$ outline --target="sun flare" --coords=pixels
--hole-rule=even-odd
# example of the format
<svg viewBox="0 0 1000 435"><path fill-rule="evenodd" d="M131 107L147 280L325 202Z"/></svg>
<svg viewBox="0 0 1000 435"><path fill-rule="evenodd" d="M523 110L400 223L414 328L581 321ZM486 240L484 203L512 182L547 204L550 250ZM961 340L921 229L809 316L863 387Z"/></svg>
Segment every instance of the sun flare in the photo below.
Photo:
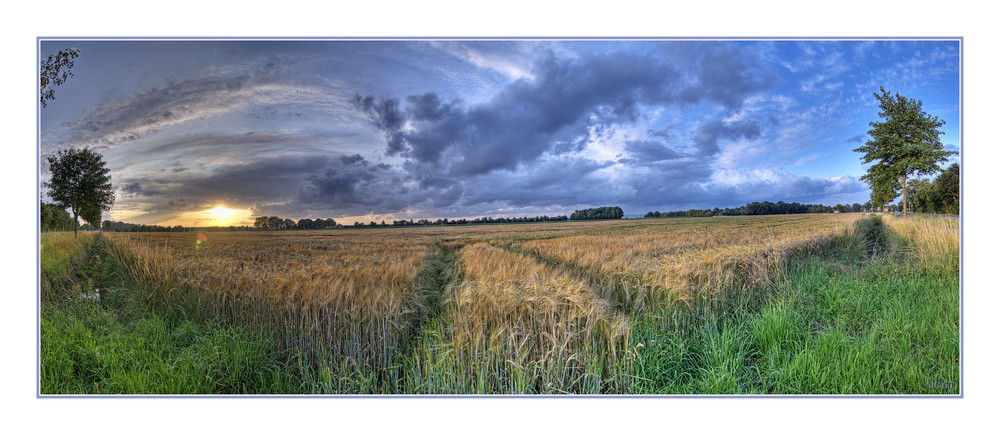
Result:
<svg viewBox="0 0 1000 435"><path fill-rule="evenodd" d="M225 219L232 215L236 211L231 209L225 208L221 206L218 206L205 212L211 215L217 219Z"/></svg>

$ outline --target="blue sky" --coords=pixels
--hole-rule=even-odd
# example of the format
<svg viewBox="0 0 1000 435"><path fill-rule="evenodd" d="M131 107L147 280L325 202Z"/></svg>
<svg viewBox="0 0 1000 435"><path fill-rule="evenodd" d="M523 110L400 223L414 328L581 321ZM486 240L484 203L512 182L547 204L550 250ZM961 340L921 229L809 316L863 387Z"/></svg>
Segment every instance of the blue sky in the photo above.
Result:
<svg viewBox="0 0 1000 435"><path fill-rule="evenodd" d="M71 80L56 89L56 99L41 110L40 152L44 158L60 148L90 146L103 154L112 172L117 200L107 219L149 224L186 225L241 224L253 216L276 215L293 219L330 217L343 221L567 214L578 208L618 205L628 214L741 205L749 201L778 201L828 204L866 202L870 190L858 179L866 171L854 149L867 140L868 123L879 119L875 93L880 87L922 101L924 110L946 121L942 143L956 152L960 143L960 46L957 40L779 40L763 41L625 40L191 41L41 41L42 57L68 47L81 49ZM238 211L223 221L204 212L219 206ZM40 178L48 179L44 162Z"/></svg>

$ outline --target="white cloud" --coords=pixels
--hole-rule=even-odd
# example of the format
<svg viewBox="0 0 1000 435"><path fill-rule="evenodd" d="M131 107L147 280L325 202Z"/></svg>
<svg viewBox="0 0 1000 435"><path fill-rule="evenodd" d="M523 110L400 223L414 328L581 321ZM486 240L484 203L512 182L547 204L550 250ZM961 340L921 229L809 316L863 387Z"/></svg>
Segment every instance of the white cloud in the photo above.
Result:
<svg viewBox="0 0 1000 435"><path fill-rule="evenodd" d="M541 43L537 41L521 41L500 44L488 41L433 41L429 44L477 67L494 71L501 74L511 80L524 79L532 79L533 49Z"/></svg>

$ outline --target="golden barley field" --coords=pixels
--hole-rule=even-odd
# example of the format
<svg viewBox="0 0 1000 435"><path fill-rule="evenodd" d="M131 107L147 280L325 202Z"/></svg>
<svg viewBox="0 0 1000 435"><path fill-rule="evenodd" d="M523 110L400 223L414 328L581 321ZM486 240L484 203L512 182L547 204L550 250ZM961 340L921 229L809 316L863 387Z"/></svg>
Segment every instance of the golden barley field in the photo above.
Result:
<svg viewBox="0 0 1000 435"><path fill-rule="evenodd" d="M607 282L605 297L626 308L640 309L663 302L689 299L702 293L708 296L717 296L724 292L736 290L741 286L758 286L774 279L780 272L781 263L788 255L813 248L835 236L852 230L858 215L797 215L785 217L744 217L654 220L643 225L625 226L601 233L533 240L523 243L524 250L594 274L599 282Z"/></svg>
<svg viewBox="0 0 1000 435"><path fill-rule="evenodd" d="M275 326L286 345L304 349L312 355L331 350L353 365L388 366L410 332L411 319L418 310L414 281L433 245L430 236L403 237L384 231L334 232L261 232L109 234L113 249L134 276L149 289L148 297L161 305L180 304L203 315L241 323Z"/></svg>
<svg viewBox="0 0 1000 435"><path fill-rule="evenodd" d="M634 352L628 317L702 296L718 298L735 291L765 291L787 257L819 246L833 237L851 232L859 215L828 215L729 217L358 229L174 233L107 233L109 249L142 286L145 299L168 310L176 306L203 318L267 328L285 348L298 350L312 362L344 375L348 372L375 373L376 382L392 384L379 390L437 393L601 391L622 380L614 377L630 364L629 352Z"/></svg>

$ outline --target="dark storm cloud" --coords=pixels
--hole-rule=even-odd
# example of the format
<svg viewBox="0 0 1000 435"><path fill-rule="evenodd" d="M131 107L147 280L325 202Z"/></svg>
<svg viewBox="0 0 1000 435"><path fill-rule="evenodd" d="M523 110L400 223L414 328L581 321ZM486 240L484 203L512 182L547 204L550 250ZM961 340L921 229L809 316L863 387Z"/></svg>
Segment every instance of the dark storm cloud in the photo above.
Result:
<svg viewBox="0 0 1000 435"><path fill-rule="evenodd" d="M759 68L754 52L735 50L721 43L691 44L671 43L663 45L671 50L670 56L676 56L683 65L688 65L686 72L690 83L678 93L680 97L686 103L696 103L702 101L710 101L721 105L730 111L738 109L747 95L769 89L777 84L777 77L773 75L758 77L753 72Z"/></svg>
<svg viewBox="0 0 1000 435"><path fill-rule="evenodd" d="M556 206L570 207L580 204L610 200L612 197L607 187L609 180L598 171L609 166L614 162L599 162L589 159L565 157L550 157L534 162L526 174L515 174L508 171L498 171L480 176L465 182L466 192L461 201L462 207L468 207L499 202L514 207L524 207L537 206L541 207Z"/></svg>
<svg viewBox="0 0 1000 435"><path fill-rule="evenodd" d="M406 98L408 105L407 111L411 118L416 121L437 121L451 114L452 108L452 104L443 104L435 93L426 93L422 95L411 95Z"/></svg>
<svg viewBox="0 0 1000 435"><path fill-rule="evenodd" d="M363 214L373 210L385 213L396 213L413 206L446 207L453 205L465 193L460 183L444 179L430 180L418 189L411 189L409 184L415 184L417 179L387 164L373 164L357 154L333 160L319 170L301 177L292 202L300 208L335 210L341 214Z"/></svg>
<svg viewBox="0 0 1000 435"><path fill-rule="evenodd" d="M404 138L401 129L405 120L404 115L400 112L398 99L392 98L384 98L376 101L375 96L366 96L354 95L351 101L353 106L364 113L374 128L384 132L387 144L387 154L391 156L404 150Z"/></svg>
<svg viewBox="0 0 1000 435"><path fill-rule="evenodd" d="M680 106L710 101L721 105L727 110L738 109L744 97L772 86L770 78L758 79L751 70L756 66L742 54L721 46L711 46L707 53L693 56L693 65L677 66L655 53L636 54L617 52L590 54L570 59L558 58L550 53L534 63L533 77L511 82L486 103L468 106L456 101L445 103L434 93L408 96L403 108L398 99L355 96L352 102L386 138L386 154L399 154L420 163L438 166L451 176L468 177L500 170L511 170L533 161L546 153L558 154L581 150L586 144L589 130L634 123L640 116L640 106ZM707 132L699 146L711 151L719 137L760 136L756 123L741 123ZM694 81L682 74L694 67ZM727 54L738 59L726 60ZM707 68L720 70L702 71Z"/></svg>
<svg viewBox="0 0 1000 435"><path fill-rule="evenodd" d="M339 160L345 165L351 165L364 162L366 160L359 154L355 154L350 156L342 156Z"/></svg>
<svg viewBox="0 0 1000 435"><path fill-rule="evenodd" d="M212 207L213 204L209 202L201 202L185 199L187 198L175 198L167 201L167 206L169 210L176 211L198 211L207 209Z"/></svg>
<svg viewBox="0 0 1000 435"><path fill-rule="evenodd" d="M126 194L140 196L152 196L161 194L162 192L156 188L144 187L138 182L132 182L134 183L129 183L121 187L122 192Z"/></svg>
<svg viewBox="0 0 1000 435"><path fill-rule="evenodd" d="M319 171L327 165L331 158L323 154L316 154L300 156L293 156L276 154L265 159L257 160L247 163L222 166L213 170L208 176L201 178L190 178L184 181L184 186L175 190L183 196L198 197L208 194L222 194L227 196L257 200L269 200L285 197L294 192L304 173Z"/></svg>
<svg viewBox="0 0 1000 435"><path fill-rule="evenodd" d="M700 126L696 133L693 135L692 140L703 155L709 156L714 155L719 151L718 144L720 139L736 140L741 138L754 139L760 137L761 133L759 123L753 120L747 120L728 124L717 120L708 122Z"/></svg>
<svg viewBox="0 0 1000 435"><path fill-rule="evenodd" d="M674 129L678 126L673 125L668 127L655 130L651 130L647 131L648 136L652 138L658 138L664 140L673 140L675 136Z"/></svg>
<svg viewBox="0 0 1000 435"><path fill-rule="evenodd" d="M641 141L627 141L624 149L633 156L633 159L627 159L619 160L619 162L636 164L641 163L648 163L681 158L680 154L661 142L652 140L645 140Z"/></svg>
<svg viewBox="0 0 1000 435"><path fill-rule="evenodd" d="M303 184L298 191L298 199L304 202L323 202L331 205L342 204L363 204L372 197L365 195L359 195L357 185L364 182L369 182L376 178L369 171L350 170L346 168L329 168L321 174L303 176Z"/></svg>

